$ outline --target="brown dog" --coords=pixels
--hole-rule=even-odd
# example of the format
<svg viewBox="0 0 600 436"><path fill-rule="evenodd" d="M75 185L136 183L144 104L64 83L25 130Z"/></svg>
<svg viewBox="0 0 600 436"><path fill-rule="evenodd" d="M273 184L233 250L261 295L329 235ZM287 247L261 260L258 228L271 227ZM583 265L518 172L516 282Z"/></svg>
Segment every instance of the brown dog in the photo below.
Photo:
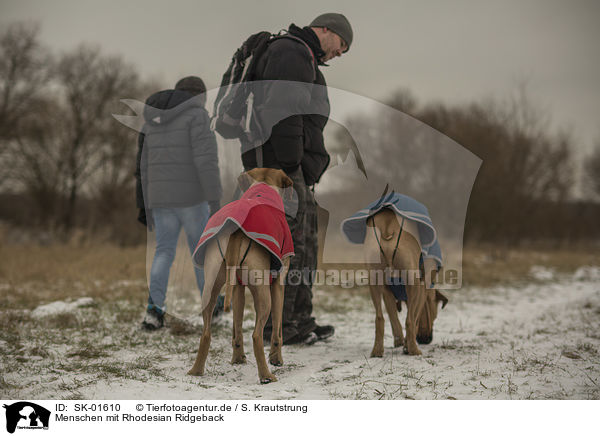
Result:
<svg viewBox="0 0 600 436"><path fill-rule="evenodd" d="M370 270L384 270L389 267L391 270L408 271L406 287L407 299L406 339L404 339L401 324L398 317L399 304L387 285L370 282L370 292L376 312L376 326L375 341L371 357L383 357L384 320L381 302L382 297L389 317L394 337L394 347L404 346L404 354L418 355L422 354L417 345L417 340L421 343L430 343L432 339L433 323L437 315L437 302L442 301L444 307L448 300L440 291L425 288L419 277L410 274L420 271L419 262L421 254L421 247L417 239L419 230L415 222L410 220L403 220L401 228L397 215L390 208L385 208L367 219L367 230L365 240L366 267ZM375 263L369 262L378 256L380 261Z"/></svg>
<svg viewBox="0 0 600 436"><path fill-rule="evenodd" d="M237 275L236 270L247 268L251 277L253 271L260 272L271 271L271 254L262 246L254 242L240 229L230 235L222 233L208 242L204 261L205 281L203 296L203 312L204 327L198 352L194 365L188 374L193 375L203 375L211 339L211 320L214 307L223 284L225 288L225 310L228 311L231 303L233 307L233 337L232 341L233 351L232 364L246 363L243 342L242 329L243 313L245 302L245 287L232 275ZM260 383L269 383L277 380L268 368L264 353L263 334L264 326L270 313L272 313L273 330L269 358L269 363L280 367L283 363L281 350L282 344L282 316L284 288L282 284L287 274L290 257L283 259L283 268L279 277L274 278L271 284L265 276L260 281L247 283L253 297L256 314L255 328L252 335L254 352L258 368ZM281 194L284 188L292 187L292 180L281 170L265 168L257 168L242 174L238 179L241 189L246 190L253 184L263 182ZM221 251L225 251L224 259Z"/></svg>

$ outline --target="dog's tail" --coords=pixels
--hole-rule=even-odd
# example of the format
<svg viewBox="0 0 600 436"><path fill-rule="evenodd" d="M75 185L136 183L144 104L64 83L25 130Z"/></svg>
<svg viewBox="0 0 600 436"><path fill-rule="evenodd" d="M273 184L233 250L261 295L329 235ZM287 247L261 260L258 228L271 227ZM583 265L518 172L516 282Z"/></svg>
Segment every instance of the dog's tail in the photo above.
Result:
<svg viewBox="0 0 600 436"><path fill-rule="evenodd" d="M224 305L224 311L229 312L231 305L232 295L233 289L238 280L237 273L238 268L242 265L239 263L243 260L240 257L241 247L242 243L245 239L242 232L239 230L230 235L230 237L225 256L226 272L225 294Z"/></svg>

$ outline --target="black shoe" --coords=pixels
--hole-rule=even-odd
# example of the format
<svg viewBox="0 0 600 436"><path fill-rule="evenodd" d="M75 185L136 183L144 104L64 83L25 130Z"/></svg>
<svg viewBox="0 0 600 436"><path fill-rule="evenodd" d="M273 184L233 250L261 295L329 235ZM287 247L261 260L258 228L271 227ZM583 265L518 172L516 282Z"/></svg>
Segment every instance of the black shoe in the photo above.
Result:
<svg viewBox="0 0 600 436"><path fill-rule="evenodd" d="M148 309L146 313L143 321L141 327L143 330L150 331L158 330L164 326L164 313L156 309Z"/></svg>
<svg viewBox="0 0 600 436"><path fill-rule="evenodd" d="M318 336L312 332L307 333L309 334L301 335L298 334L288 339L283 341L283 345L292 345L296 344L311 345L318 341Z"/></svg>
<svg viewBox="0 0 600 436"><path fill-rule="evenodd" d="M318 338L318 340L324 340L334 335L335 330L333 326L328 325L324 325L322 326L317 326L314 331L314 332Z"/></svg>
<svg viewBox="0 0 600 436"><path fill-rule="evenodd" d="M312 345L318 341L319 339L319 337L314 332L310 332L302 341L303 344L306 345Z"/></svg>

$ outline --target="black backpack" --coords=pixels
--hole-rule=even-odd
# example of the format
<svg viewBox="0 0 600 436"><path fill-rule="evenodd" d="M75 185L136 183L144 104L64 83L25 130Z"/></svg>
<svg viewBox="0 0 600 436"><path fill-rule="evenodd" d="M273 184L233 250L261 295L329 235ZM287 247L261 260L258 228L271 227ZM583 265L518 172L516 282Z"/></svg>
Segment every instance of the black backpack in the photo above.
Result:
<svg viewBox="0 0 600 436"><path fill-rule="evenodd" d="M267 31L263 31L252 35L236 50L229 66L222 78L221 84L214 105L211 123L211 129L217 131L224 139L245 139L252 143L257 135L251 132L260 132L260 127L252 115L254 109L253 104L254 96L249 86L244 86L245 83L254 81L256 77L256 66L258 61L267 49L269 44L277 38L290 38L303 44L310 52L314 67L315 63L314 54L308 45L301 39L287 33L281 32L277 34L273 34Z"/></svg>

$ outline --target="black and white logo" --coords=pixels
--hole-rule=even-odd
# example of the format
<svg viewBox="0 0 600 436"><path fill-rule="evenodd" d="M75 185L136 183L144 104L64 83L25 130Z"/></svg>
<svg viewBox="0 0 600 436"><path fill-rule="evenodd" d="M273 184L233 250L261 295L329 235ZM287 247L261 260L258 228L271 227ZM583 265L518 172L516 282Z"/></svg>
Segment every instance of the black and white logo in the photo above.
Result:
<svg viewBox="0 0 600 436"><path fill-rule="evenodd" d="M31 402L19 402L9 405L2 405L6 410L6 428L9 433L14 433L16 429L48 429L50 416L51 412L43 407Z"/></svg>

